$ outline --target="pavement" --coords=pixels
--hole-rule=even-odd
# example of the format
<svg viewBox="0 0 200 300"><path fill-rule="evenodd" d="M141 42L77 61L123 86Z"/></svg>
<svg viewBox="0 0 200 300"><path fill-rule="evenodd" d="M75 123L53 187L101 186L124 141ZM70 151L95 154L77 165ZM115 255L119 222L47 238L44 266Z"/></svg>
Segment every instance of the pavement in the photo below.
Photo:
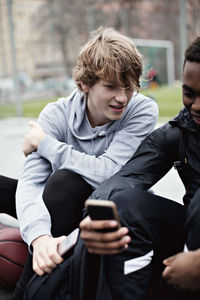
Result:
<svg viewBox="0 0 200 300"><path fill-rule="evenodd" d="M3 175L14 178L19 178L20 174L21 174L25 158L21 150L21 143L24 135L27 131L29 127L28 124L29 119L25 118L7 118L0 120L0 141L1 139L0 148L0 174ZM178 202L182 204L182 197L184 193L184 189L175 169L171 169L167 175L161 180L152 188L155 193ZM4 214L0 214L0 223L6 224L14 227L18 227L18 221L13 218L9 216ZM0 300L10 300L11 292L1 289L0 290ZM162 122L158 122L157 127L162 126Z"/></svg>
<svg viewBox="0 0 200 300"><path fill-rule="evenodd" d="M10 119L0 119L0 152L1 153L0 158L0 174L10 177L17 178L19 177L22 170L25 159L24 155L22 154L21 147L21 142L24 134L28 129L28 120L23 118L14 118ZM5 214L0 214L0 223L2 223L14 227L18 227L18 221L15 219ZM8 289L0 288L0 300L11 300L12 296L12 291Z"/></svg>

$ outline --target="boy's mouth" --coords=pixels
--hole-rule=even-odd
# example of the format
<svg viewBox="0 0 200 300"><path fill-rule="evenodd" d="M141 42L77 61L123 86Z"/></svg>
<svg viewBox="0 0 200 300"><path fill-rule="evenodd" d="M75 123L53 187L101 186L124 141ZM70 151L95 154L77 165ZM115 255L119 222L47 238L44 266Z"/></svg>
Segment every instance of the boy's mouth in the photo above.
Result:
<svg viewBox="0 0 200 300"><path fill-rule="evenodd" d="M110 105L110 107L114 110L118 112L120 112L124 110L126 106L124 105Z"/></svg>
<svg viewBox="0 0 200 300"><path fill-rule="evenodd" d="M191 113L191 115L195 123L199 126L200 126L200 115L195 114Z"/></svg>
<svg viewBox="0 0 200 300"><path fill-rule="evenodd" d="M192 117L196 118L200 120L200 113L198 114L196 114L192 112L190 112L192 116Z"/></svg>

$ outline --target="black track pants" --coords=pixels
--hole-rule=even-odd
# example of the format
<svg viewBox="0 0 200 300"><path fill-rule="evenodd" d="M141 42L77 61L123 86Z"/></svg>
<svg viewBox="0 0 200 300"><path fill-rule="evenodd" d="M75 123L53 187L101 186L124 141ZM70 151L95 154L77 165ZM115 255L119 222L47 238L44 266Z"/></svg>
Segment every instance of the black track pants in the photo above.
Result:
<svg viewBox="0 0 200 300"><path fill-rule="evenodd" d="M0 175L0 213L5 213L16 218L16 211L15 200L15 196L17 185L17 180L15 179Z"/></svg>
<svg viewBox="0 0 200 300"><path fill-rule="evenodd" d="M135 189L127 189L115 194L112 198L117 204L122 224L129 228L129 234L132 239L127 250L118 255L104 256L104 267L106 279L110 289L113 300L147 300L153 287L156 287L153 291L153 300L157 299L158 286L162 281L161 276L164 266L162 263L163 259L182 251L186 242L188 249L195 242L193 249L200 248L200 232L199 228L200 220L200 190L193 198L189 209L171 200L143 191ZM195 294L185 294L181 292L174 291L171 287L167 287L166 293L169 295L170 300L200 299L200 296ZM195 219L197 221L190 221Z"/></svg>

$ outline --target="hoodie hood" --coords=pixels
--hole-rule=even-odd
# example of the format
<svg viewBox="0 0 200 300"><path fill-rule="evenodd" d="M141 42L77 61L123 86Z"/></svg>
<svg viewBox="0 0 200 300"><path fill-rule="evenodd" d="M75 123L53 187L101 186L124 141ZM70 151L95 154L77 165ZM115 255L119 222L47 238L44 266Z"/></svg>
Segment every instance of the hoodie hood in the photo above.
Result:
<svg viewBox="0 0 200 300"><path fill-rule="evenodd" d="M68 100L72 103L70 103L69 124L69 129L72 135L76 138L80 140L92 140L96 138L98 136L107 136L110 132L114 132L119 126L120 120L114 121L112 121L106 124L101 126L97 126L94 128L92 128L88 119L86 111L86 105L87 101L85 93L81 92L77 90L71 97L72 98Z"/></svg>
<svg viewBox="0 0 200 300"><path fill-rule="evenodd" d="M178 115L168 122L173 126L177 126L181 128L185 129L191 132L195 132L198 133L200 132L200 128L198 128L193 120L193 119L189 111L185 106L179 113Z"/></svg>

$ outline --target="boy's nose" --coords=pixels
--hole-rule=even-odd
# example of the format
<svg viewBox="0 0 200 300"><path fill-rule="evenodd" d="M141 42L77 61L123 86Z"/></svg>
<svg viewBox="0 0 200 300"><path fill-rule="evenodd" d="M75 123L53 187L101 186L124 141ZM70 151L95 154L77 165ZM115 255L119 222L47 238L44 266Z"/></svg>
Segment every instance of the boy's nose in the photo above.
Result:
<svg viewBox="0 0 200 300"><path fill-rule="evenodd" d="M118 102L125 103L126 103L128 99L127 95L127 91L124 89L119 89L119 90L115 98Z"/></svg>
<svg viewBox="0 0 200 300"><path fill-rule="evenodd" d="M194 101L192 105L192 109L197 112L200 113L200 96L197 96Z"/></svg>

